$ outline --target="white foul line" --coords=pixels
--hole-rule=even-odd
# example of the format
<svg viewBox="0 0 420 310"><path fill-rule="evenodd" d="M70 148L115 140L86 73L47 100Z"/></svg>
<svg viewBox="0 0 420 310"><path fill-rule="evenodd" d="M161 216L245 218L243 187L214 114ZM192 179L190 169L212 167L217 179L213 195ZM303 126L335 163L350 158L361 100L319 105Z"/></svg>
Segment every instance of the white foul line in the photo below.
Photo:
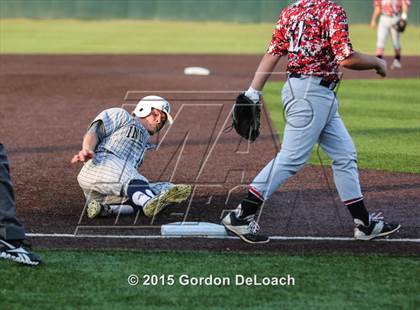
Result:
<svg viewBox="0 0 420 310"><path fill-rule="evenodd" d="M72 234L44 233L27 233L26 236L34 238L34 237L49 238L78 238L109 239L161 239L184 238L195 238L218 239L240 239L237 237L221 235L215 235L211 236L207 235L195 236L173 236L151 235L108 235ZM349 237L324 237L302 236L271 236L269 240L279 240L288 241L292 240L303 241L357 241L353 238ZM375 239L371 241L392 242L407 242L420 243L420 239L413 238L409 238L391 239L381 238L383 239Z"/></svg>

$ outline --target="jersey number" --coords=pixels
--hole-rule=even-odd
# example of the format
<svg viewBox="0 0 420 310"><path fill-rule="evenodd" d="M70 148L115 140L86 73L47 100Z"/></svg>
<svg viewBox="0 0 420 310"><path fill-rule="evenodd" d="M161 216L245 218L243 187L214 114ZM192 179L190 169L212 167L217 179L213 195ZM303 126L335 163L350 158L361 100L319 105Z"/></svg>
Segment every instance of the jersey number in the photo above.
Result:
<svg viewBox="0 0 420 310"><path fill-rule="evenodd" d="M304 21L301 21L297 24L295 23L292 30L292 33L290 41L289 52L298 52L299 48L300 50L300 45L303 32L305 25ZM295 28L298 28L298 32L296 36L297 29Z"/></svg>

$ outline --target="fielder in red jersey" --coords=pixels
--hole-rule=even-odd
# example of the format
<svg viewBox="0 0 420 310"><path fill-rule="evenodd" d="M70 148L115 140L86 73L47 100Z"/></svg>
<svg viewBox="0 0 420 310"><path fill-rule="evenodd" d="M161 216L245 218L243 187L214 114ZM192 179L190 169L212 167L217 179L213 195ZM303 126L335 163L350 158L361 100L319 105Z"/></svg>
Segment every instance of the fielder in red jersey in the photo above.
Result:
<svg viewBox="0 0 420 310"><path fill-rule="evenodd" d="M288 55L288 62L287 71L291 73L306 75L312 75L325 77L330 81L338 82L339 78L339 67L338 63L349 57L354 52L349 37L349 31L347 17L343 8L336 4L322 5L324 1L302 1L297 5L293 5L283 10L274 30L272 40L268 48L268 53L275 56L281 56Z"/></svg>
<svg viewBox="0 0 420 310"><path fill-rule="evenodd" d="M262 58L251 84L245 95L255 103L259 102L262 89L282 56L288 56L287 80L282 89L282 101L287 122L284 130L281 150L258 174L253 180L245 197L238 206L223 218L222 223L227 229L249 243L267 243L270 237L258 234L259 226L255 217L257 212L277 189L291 176L301 169L309 158L314 145L318 143L331 159L335 185L342 201L347 207L354 220L354 235L356 239L367 240L391 234L400 228L399 224L387 223L373 213L369 213L365 207L359 181L356 151L354 144L338 112L338 99L333 90L339 80L339 66L355 70L374 70L382 77L386 77L386 62L379 58L362 54L354 51L350 42L346 13L342 7L330 0L299 0L283 10L277 23L266 54Z"/></svg>

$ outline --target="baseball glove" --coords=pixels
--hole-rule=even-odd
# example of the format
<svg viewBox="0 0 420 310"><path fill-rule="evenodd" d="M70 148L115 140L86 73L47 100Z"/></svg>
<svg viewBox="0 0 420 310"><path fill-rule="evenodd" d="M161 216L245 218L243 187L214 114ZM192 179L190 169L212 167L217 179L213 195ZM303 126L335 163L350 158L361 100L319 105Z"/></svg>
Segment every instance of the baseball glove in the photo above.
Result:
<svg viewBox="0 0 420 310"><path fill-rule="evenodd" d="M255 141L260 133L260 112L261 114L260 102L255 103L250 99L242 93L237 96L232 116L232 125L238 134L242 137L248 140Z"/></svg>
<svg viewBox="0 0 420 310"><path fill-rule="evenodd" d="M407 21L403 19L399 19L399 20L393 27L396 31L401 33L405 31L407 25Z"/></svg>

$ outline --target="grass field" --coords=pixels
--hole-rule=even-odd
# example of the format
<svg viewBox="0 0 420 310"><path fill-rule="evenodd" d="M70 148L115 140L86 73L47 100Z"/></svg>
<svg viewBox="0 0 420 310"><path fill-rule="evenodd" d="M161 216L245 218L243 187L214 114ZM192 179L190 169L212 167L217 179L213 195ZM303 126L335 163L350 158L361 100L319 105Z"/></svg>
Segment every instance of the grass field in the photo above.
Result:
<svg viewBox="0 0 420 310"><path fill-rule="evenodd" d="M405 79L403 80L344 80L340 86L338 94L340 105L340 113L353 139L358 151L359 167L363 168L416 173L420 173L420 105L419 101L420 95L420 79ZM272 82L267 84L264 93L271 116L281 140L284 125L283 111L279 94L282 84ZM310 163L319 164L319 160L314 151ZM321 157L327 161L326 155Z"/></svg>
<svg viewBox="0 0 420 310"><path fill-rule="evenodd" d="M218 53L259 54L264 52L270 40L275 21L271 24L247 24L212 22L204 23L180 22L145 21L87 21L65 20L4 20L0 21L0 53L21 54L88 54L155 53ZM375 52L376 32L367 25L351 25L351 36L355 49L371 54ZM420 55L420 27L410 25L402 38L402 43L405 55ZM388 39L387 53L392 55L392 48Z"/></svg>
<svg viewBox="0 0 420 310"><path fill-rule="evenodd" d="M143 253L139 252L67 251L41 251L47 260L45 265L39 268L30 268L16 265L10 262L0 261L1 274L0 303L3 309L56 309L59 304L61 308L84 309L125 309L129 308L142 309L229 309L266 309L388 309L397 306L401 309L418 309L420 305L420 291L418 257L398 257L375 255L328 254L320 255L288 255L264 253L255 254L243 253L175 252ZM204 277L210 275L228 277L232 280L230 286L182 286L177 280L173 286L162 285L152 286L128 286L127 279L130 274L137 274L141 280L143 274L172 275L177 279L183 274L193 277ZM234 280L236 274L247 276L257 275L260 279L265 276L280 277L289 275L295 279L295 286L236 286Z"/></svg>

